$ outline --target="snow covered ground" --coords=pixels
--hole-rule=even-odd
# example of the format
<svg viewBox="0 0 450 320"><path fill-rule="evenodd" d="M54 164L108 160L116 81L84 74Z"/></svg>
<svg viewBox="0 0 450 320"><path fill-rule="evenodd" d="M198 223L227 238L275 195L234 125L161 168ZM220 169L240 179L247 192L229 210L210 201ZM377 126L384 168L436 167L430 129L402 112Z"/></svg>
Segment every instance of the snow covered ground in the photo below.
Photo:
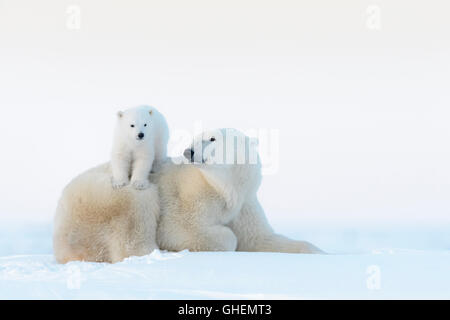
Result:
<svg viewBox="0 0 450 320"><path fill-rule="evenodd" d="M331 254L325 255L304 255L269 253L167 253L156 251L146 257L133 257L115 265L77 262L61 265L56 264L52 255L51 240L51 223L39 223L26 226L8 223L0 226L0 299L223 299L311 299L320 298L343 299L357 298L362 299L422 298L450 299L450 237L445 226L395 229L362 227L358 229L306 227L290 232L288 227L280 231L292 237L308 239Z"/></svg>

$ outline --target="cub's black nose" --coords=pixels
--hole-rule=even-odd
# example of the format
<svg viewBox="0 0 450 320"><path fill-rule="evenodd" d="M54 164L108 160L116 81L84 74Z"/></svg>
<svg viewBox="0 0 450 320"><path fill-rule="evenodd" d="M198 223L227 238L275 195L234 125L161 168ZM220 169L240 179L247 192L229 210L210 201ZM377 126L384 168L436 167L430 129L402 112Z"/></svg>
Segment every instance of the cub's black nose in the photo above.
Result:
<svg viewBox="0 0 450 320"><path fill-rule="evenodd" d="M143 134L142 132L138 134L138 138L141 139L143 139L145 135L144 136L144 132Z"/></svg>

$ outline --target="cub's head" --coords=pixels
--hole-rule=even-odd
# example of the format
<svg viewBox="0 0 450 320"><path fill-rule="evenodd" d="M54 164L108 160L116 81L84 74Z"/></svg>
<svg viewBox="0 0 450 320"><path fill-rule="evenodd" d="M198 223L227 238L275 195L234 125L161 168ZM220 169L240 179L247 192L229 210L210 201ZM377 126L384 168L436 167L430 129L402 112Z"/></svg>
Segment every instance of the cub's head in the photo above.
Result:
<svg viewBox="0 0 450 320"><path fill-rule="evenodd" d="M204 132L196 137L194 139L190 147L184 151L184 156L193 163L199 163L221 165L253 165L260 166L260 161L257 150L258 142L256 138L251 138L245 135L236 129L224 128Z"/></svg>
<svg viewBox="0 0 450 320"><path fill-rule="evenodd" d="M122 137L131 141L137 141L137 142L146 140L149 136L153 125L154 115L156 111L153 107L145 106L138 106L140 107L131 108L124 111L119 111L117 114L117 128L121 137Z"/></svg>

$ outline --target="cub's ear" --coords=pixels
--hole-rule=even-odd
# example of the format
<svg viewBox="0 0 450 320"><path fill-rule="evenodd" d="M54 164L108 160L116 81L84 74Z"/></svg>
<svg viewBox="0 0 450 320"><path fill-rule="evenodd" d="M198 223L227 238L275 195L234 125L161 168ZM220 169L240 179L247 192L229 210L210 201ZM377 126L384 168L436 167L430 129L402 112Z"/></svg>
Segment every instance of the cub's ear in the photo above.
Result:
<svg viewBox="0 0 450 320"><path fill-rule="evenodd" d="M149 113L151 116L153 114L153 110L150 110Z"/></svg>
<svg viewBox="0 0 450 320"><path fill-rule="evenodd" d="M123 112L121 111L120 110L117 114L118 118L122 118L123 116Z"/></svg>

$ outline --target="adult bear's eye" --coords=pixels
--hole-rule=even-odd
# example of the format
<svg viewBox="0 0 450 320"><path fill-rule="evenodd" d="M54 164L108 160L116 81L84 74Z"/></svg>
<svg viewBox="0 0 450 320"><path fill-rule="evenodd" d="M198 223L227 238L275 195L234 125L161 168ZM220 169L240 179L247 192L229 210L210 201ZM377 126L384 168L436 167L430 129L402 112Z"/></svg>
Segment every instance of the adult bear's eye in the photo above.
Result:
<svg viewBox="0 0 450 320"><path fill-rule="evenodd" d="M136 125L131 125L132 128L136 127L134 126Z"/></svg>
<svg viewBox="0 0 450 320"><path fill-rule="evenodd" d="M216 140L215 137L213 137L209 140L212 142L214 142Z"/></svg>
<svg viewBox="0 0 450 320"><path fill-rule="evenodd" d="M144 124L144 127L147 127L147 124Z"/></svg>

